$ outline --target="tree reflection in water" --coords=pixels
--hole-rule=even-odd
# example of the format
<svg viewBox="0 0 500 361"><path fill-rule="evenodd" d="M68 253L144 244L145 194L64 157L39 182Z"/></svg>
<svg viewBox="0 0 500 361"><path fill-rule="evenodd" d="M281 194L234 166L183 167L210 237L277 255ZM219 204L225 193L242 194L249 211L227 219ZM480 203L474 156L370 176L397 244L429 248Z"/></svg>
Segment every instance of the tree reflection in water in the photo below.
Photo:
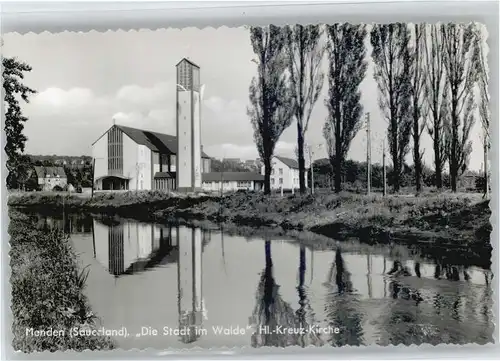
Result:
<svg viewBox="0 0 500 361"><path fill-rule="evenodd" d="M284 328L292 328L295 322L295 315L293 309L288 303L284 301L279 293L279 286L274 279L273 270L273 264L271 250L271 241L265 240L265 268L261 275L260 281L257 287L256 298L256 303L250 319L251 323L255 325L255 331L251 337L251 343L252 347L261 347L266 346L285 347L297 344L297 336L274 332L280 325Z"/></svg>
<svg viewBox="0 0 500 361"><path fill-rule="evenodd" d="M342 254L341 248L337 247L334 261L331 266L327 282L325 284L328 290L326 309L328 324L332 327L338 327L341 333L335 334L333 333L328 335L328 342L333 346L342 346L346 345L355 346L363 345L362 315L359 311L359 300L351 281L351 274L347 269Z"/></svg>
<svg viewBox="0 0 500 361"><path fill-rule="evenodd" d="M393 301L387 306L382 324L383 336L380 340L380 344L402 344L406 345L428 343L436 345L443 343L463 344L465 341L483 343L492 333L490 328L487 332L479 327L472 326L476 317L474 309L488 304L488 295L475 302L464 304L465 300L473 300L474 296L465 293L476 292L479 286L469 283L470 277L467 271L466 267L450 265L445 262L435 262L434 280L424 279L415 283L427 291L427 297L423 297L421 290L407 286L415 281L415 277L421 278L419 265L415 264L415 276L405 270L397 260L393 267L388 273L390 277L390 288ZM486 294L489 287L483 287ZM456 282L462 282L460 286L456 286Z"/></svg>
<svg viewBox="0 0 500 361"><path fill-rule="evenodd" d="M297 288L299 299L299 308L296 312L296 317L295 324L296 329L301 329L308 330L310 326L315 326L315 315L308 299L305 287L306 257L305 246L300 246L299 257L299 279ZM305 347L310 345L321 346L322 344L321 336L316 333L308 332L298 336L298 346Z"/></svg>

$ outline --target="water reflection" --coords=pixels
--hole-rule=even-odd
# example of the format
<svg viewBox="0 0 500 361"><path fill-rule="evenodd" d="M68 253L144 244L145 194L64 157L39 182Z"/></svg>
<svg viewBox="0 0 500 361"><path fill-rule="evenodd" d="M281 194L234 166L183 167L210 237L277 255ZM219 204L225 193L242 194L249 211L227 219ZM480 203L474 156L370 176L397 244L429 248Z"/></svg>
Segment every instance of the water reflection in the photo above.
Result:
<svg viewBox="0 0 500 361"><path fill-rule="evenodd" d="M294 313L292 308L289 303L284 301L279 291L280 285L277 284L273 273L273 264L271 248L271 241L266 240L264 244L265 256L265 267L261 274L260 280L257 286L256 297L256 303L251 318L251 323L255 325L256 330L251 337L251 344L253 347L272 346L283 347L295 344L293 341L294 335L283 334L277 330L286 329L293 327L294 321Z"/></svg>
<svg viewBox="0 0 500 361"><path fill-rule="evenodd" d="M476 342L481 343L492 341L493 326L491 281L492 273L487 270L450 264L371 247L355 248L341 242L330 250L318 251L297 242L229 236L220 230L210 231L167 224L143 223L131 220L106 218L93 219L88 216L66 215L62 218L33 216L40 227L57 227L71 234L73 243L87 264L93 262L88 295L105 326L114 327L149 324L191 330L176 336L177 342L204 347L250 345L254 347L298 345L302 347L327 344L332 346L404 343ZM240 337L215 335L210 330L212 326L245 325L249 317L254 331ZM340 333L303 332L289 333L271 332L278 329L308 330L315 327L328 328L340 328ZM151 340L134 338L122 342L131 342L121 347L152 347ZM155 347L165 347L165 338L159 338ZM209 334L195 331L208 328Z"/></svg>
<svg viewBox="0 0 500 361"><path fill-rule="evenodd" d="M326 302L326 313L329 326L340 328L340 333L331 333L328 342L333 346L345 346L343 345L357 346L361 345L363 337L362 318L359 305L359 299L355 288L351 279L351 274L347 268L347 264L343 257L341 248L338 246L335 252L335 256L330 268L329 276L325 284L327 291Z"/></svg>
<svg viewBox="0 0 500 361"><path fill-rule="evenodd" d="M84 216L76 214L68 214L57 216L53 216L49 217L44 215L36 214L28 214L31 220L36 224L38 228L47 229L51 229L53 228L61 230L66 233L69 234L88 233L92 232L92 218L89 216Z"/></svg>
<svg viewBox="0 0 500 361"><path fill-rule="evenodd" d="M318 324L317 319L310 302L307 288L305 284L305 276L307 267L306 250L305 246L301 245L299 248L299 267L298 269L299 273L297 291L298 293L299 307L296 312L296 326L302 330L309 330ZM321 346L323 342L319 334L308 332L299 335L297 344L302 347L313 345L316 346ZM312 256L311 263L312 268L313 258ZM313 272L311 272L311 277L313 277Z"/></svg>
<svg viewBox="0 0 500 361"><path fill-rule="evenodd" d="M94 253L99 262L107 268L108 272L116 277L135 274L159 266L164 266L170 263L177 263L178 319L179 330L185 330L178 335L183 343L191 343L196 341L200 335L197 331L202 325L204 306L202 288L202 256L203 248L211 241L210 232L195 228L175 226L166 226L123 220L107 219L107 220L93 220Z"/></svg>
<svg viewBox="0 0 500 361"><path fill-rule="evenodd" d="M170 226L163 226L137 222L111 219L105 219L97 220L93 219L93 243L95 256L98 260L108 271L108 272L116 277L138 273L157 266L176 262L179 256L178 237L177 229Z"/></svg>
<svg viewBox="0 0 500 361"><path fill-rule="evenodd" d="M179 313L179 329L188 330L180 334L182 343L190 343L195 341L200 337L200 333L196 331L202 327L204 306L202 290L202 255L203 241L202 236L203 232L199 229L195 229L182 227L176 229L179 239L178 281Z"/></svg>

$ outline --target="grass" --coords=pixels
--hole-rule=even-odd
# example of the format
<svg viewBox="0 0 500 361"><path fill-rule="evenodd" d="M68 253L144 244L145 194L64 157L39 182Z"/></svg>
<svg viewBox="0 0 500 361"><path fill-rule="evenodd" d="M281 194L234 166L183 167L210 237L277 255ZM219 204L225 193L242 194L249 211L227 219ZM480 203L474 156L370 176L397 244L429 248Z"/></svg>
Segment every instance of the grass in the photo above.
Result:
<svg viewBox="0 0 500 361"><path fill-rule="evenodd" d="M489 220L491 214L488 201L483 200L481 194L467 193L444 193L426 192L419 195L390 195L384 198L381 194L365 195L344 192L338 195L328 192L319 192L314 195L289 194L282 197L278 194L266 196L261 193L236 193L218 196L143 191L120 193L97 193L93 199L67 195L37 192L13 195L8 200L10 206L61 210L62 204L68 211L75 210L96 213L116 214L141 220L160 221L182 218L189 220L205 220L257 227L267 226L278 227L288 230L308 231L334 238L356 237L367 243L416 243L451 248L456 247L467 250L478 248L489 261L491 226Z"/></svg>
<svg viewBox="0 0 500 361"><path fill-rule="evenodd" d="M13 315L13 346L16 351L31 352L72 350L76 351L113 349L114 345L110 339L104 336L86 336L70 337L69 330L76 327L81 330L96 329L98 319L91 311L84 293L88 273L87 269L79 270L76 261L76 257L66 236L58 230L38 230L28 217L12 209L9 213L10 219L9 230L11 247L10 252L12 299L11 308ZM29 330L64 330L66 334L59 336L36 336Z"/></svg>

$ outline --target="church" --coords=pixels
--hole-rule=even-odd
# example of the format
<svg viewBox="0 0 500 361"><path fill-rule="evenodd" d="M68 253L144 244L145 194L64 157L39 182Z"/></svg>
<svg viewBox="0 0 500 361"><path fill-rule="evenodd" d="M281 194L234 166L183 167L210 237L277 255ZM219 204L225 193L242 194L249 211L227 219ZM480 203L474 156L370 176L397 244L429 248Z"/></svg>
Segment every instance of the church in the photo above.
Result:
<svg viewBox="0 0 500 361"><path fill-rule="evenodd" d="M175 136L114 124L100 137L92 145L92 152L94 160L94 190L159 190L176 189L177 157L178 142ZM209 173L211 169L211 159L207 154L201 152L202 173Z"/></svg>
<svg viewBox="0 0 500 361"><path fill-rule="evenodd" d="M202 174L211 172L211 161L209 156L203 152L201 142L201 103L203 99L203 87L200 83L200 68L193 62L184 58L176 65L177 75L177 93L176 136L114 124L92 144L92 153L94 164L94 190L159 190L202 191Z"/></svg>

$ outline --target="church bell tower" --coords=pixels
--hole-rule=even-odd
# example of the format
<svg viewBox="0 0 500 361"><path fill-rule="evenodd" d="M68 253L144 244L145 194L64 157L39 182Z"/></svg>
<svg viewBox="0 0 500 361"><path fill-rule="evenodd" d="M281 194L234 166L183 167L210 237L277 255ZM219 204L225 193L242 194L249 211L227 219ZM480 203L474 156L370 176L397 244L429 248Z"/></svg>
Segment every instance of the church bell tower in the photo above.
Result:
<svg viewBox="0 0 500 361"><path fill-rule="evenodd" d="M193 191L201 191L202 184L201 173L201 97L200 70L199 66L192 62L188 59L184 58L176 65L177 71L177 114L176 118L177 132L176 179L177 190L186 192Z"/></svg>

